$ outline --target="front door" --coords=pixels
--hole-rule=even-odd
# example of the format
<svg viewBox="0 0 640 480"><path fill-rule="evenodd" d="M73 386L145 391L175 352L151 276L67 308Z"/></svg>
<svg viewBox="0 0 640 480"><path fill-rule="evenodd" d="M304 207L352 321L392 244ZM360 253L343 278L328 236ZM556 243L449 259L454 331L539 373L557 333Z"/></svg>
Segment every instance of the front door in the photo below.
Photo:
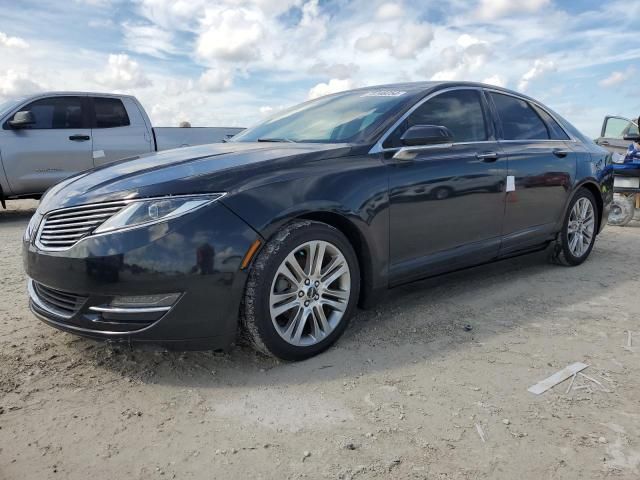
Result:
<svg viewBox="0 0 640 480"><path fill-rule="evenodd" d="M391 282L397 283L487 261L495 257L499 249L504 210L506 162L499 149L482 92L476 89L456 89L439 94L419 106L385 142L384 148L398 148L400 135L412 125L435 125L447 127L453 134L453 144L417 148L406 158L387 158L390 171L390 234Z"/></svg>
<svg viewBox="0 0 640 480"><path fill-rule="evenodd" d="M85 113L85 97L77 96L57 96L40 99L21 107L21 111L30 110L35 118L35 124L19 129L12 129L6 121L0 132L0 145L2 149L2 160L11 190L13 195L39 194L63 179L93 166L91 155L91 133Z"/></svg>
<svg viewBox="0 0 640 480"><path fill-rule="evenodd" d="M585 153L578 151L568 135L549 113L538 106L518 97L491 91L488 96L493 103L497 116L501 148L506 156L508 164L508 176L512 178L508 183L501 254L507 254L546 242L555 234L555 230L570 196L576 172L577 156Z"/></svg>

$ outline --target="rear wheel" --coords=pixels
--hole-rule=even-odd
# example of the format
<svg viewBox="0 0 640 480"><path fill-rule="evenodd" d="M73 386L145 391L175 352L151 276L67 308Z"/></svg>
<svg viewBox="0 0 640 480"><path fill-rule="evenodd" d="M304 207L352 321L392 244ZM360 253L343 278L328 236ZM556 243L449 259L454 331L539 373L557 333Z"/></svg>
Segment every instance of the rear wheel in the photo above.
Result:
<svg viewBox="0 0 640 480"><path fill-rule="evenodd" d="M608 224L616 226L625 226L633 219L635 210L635 195L614 194L614 197L610 212L608 219Z"/></svg>
<svg viewBox="0 0 640 480"><path fill-rule="evenodd" d="M556 263L571 266L579 265L587 259L594 245L597 229L597 206L593 195L588 189L581 189L572 200L566 215L562 229L558 236L552 252L552 260Z"/></svg>
<svg viewBox="0 0 640 480"><path fill-rule="evenodd" d="M253 346L264 353L288 360L301 360L322 352L334 343L344 331L357 301L360 283L357 257L346 237L338 230L323 223L307 221L298 221L284 227L260 252L250 273L241 314L243 328Z"/></svg>

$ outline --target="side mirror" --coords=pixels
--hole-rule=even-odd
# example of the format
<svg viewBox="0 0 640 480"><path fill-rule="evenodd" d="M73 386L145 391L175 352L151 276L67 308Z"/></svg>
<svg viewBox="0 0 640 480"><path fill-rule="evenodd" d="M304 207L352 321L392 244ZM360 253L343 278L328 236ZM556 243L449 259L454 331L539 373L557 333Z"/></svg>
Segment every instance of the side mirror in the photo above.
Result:
<svg viewBox="0 0 640 480"><path fill-rule="evenodd" d="M627 134L623 136L623 138L624 140L636 142L640 142L640 135L638 134Z"/></svg>
<svg viewBox="0 0 640 480"><path fill-rule="evenodd" d="M421 146L442 144L453 143L453 134L447 127L432 125L414 125L405 131L400 140L404 146Z"/></svg>
<svg viewBox="0 0 640 480"><path fill-rule="evenodd" d="M13 116L12 120L8 122L11 127L16 129L23 128L27 126L32 125L36 123L35 117L31 111L19 111Z"/></svg>

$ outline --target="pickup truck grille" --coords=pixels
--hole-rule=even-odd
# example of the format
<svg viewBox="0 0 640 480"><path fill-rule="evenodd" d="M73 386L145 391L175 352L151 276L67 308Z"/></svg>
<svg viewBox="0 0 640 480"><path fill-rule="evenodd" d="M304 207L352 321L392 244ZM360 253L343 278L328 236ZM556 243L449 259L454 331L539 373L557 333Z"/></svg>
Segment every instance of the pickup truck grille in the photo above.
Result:
<svg viewBox="0 0 640 480"><path fill-rule="evenodd" d="M39 247L48 250L63 250L71 247L94 230L109 218L128 204L125 200L120 202L110 202L98 204L91 204L57 210L46 215L43 221L36 240Z"/></svg>

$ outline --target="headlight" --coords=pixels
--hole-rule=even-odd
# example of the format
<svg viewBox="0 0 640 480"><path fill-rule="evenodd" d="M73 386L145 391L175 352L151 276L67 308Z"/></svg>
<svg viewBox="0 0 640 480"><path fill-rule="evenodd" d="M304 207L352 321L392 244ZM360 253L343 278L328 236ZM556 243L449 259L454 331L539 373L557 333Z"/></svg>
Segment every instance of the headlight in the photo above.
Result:
<svg viewBox="0 0 640 480"><path fill-rule="evenodd" d="M195 195L155 198L142 200L135 200L123 209L111 217L98 227L93 233L98 234L123 229L127 229L144 226L168 220L192 212L221 198L225 194L211 194L209 195Z"/></svg>

